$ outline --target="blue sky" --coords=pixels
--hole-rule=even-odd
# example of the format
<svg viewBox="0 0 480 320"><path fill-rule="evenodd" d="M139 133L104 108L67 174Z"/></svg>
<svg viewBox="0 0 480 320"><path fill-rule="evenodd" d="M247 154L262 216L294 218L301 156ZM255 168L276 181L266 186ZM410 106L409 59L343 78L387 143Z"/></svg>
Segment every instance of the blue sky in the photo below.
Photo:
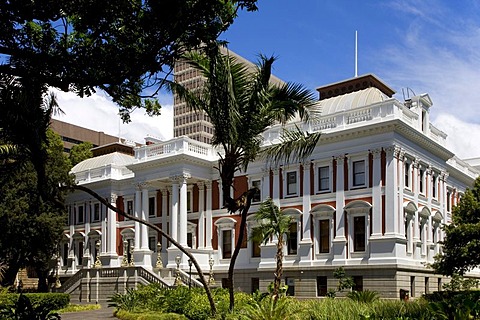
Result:
<svg viewBox="0 0 480 320"><path fill-rule="evenodd" d="M259 11L253 13L241 12L234 24L221 38L228 41L230 49L250 60L255 61L259 53L277 56L278 60L274 66L274 74L283 80L302 83L313 90L318 86L354 77L354 46L355 30L358 30L358 74L374 73L396 91L398 100L403 100L402 90L410 89L416 94L429 93L434 103L431 113L431 121L440 129L449 135L447 144L462 158L480 157L480 112L478 108L480 97L480 1L466 0L403 0L397 1L349 0L258 0ZM59 119L117 135L119 133L139 142L147 133L165 139L173 137L171 97L164 96L159 100L164 103L163 114L160 118L148 118L139 110L132 117L133 123L120 126L114 116L115 108L107 98L100 94L90 100L81 100L69 94L59 93L61 106L67 114ZM81 104L92 108L77 108ZM91 116L81 120L86 112ZM105 117L113 120L106 124Z"/></svg>

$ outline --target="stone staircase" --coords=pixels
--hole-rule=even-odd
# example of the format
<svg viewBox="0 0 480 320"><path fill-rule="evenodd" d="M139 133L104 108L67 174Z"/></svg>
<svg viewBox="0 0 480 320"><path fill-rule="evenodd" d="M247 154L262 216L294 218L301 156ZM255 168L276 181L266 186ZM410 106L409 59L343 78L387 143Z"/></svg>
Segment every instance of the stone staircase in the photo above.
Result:
<svg viewBox="0 0 480 320"><path fill-rule="evenodd" d="M128 288L137 288L138 284L146 285L150 283L157 283L166 288L170 288L174 287L175 277L176 273L174 269L163 268L157 272L150 271L142 267L131 267L105 268L83 268L76 273L55 290L57 292L69 293L71 297L70 301L73 303L92 303L107 304L107 300L116 293L126 293ZM190 275L180 269L180 277L187 286L190 280ZM200 282L192 277L191 280L191 285L195 287L201 286Z"/></svg>

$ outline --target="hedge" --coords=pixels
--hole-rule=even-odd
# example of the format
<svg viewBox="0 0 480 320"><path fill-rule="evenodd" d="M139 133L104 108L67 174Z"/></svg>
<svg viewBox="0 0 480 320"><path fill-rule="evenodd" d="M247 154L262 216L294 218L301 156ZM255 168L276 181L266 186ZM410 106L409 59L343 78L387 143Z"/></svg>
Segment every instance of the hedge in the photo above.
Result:
<svg viewBox="0 0 480 320"><path fill-rule="evenodd" d="M42 307L48 310L58 310L63 308L69 305L70 301L70 295L65 293L27 293L23 294L28 298L33 305L42 305ZM8 293L4 294L0 294L0 305L11 306L15 305L19 298L20 294L14 293Z"/></svg>

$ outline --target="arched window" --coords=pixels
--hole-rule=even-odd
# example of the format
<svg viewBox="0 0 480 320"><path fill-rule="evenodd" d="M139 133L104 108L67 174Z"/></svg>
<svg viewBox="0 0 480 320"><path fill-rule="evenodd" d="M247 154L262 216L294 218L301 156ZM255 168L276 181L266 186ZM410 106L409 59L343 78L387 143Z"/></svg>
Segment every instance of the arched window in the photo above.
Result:
<svg viewBox="0 0 480 320"><path fill-rule="evenodd" d="M218 249L220 253L220 257L223 259L230 259L235 247L235 230L236 220L232 218L224 217L216 221L215 224L217 226L218 238Z"/></svg>
<svg viewBox="0 0 480 320"><path fill-rule="evenodd" d="M292 219L286 241L287 255L297 255L298 249L298 239L301 239L300 232L301 228L300 227L300 221L302 213L297 209L284 209L283 213L290 216Z"/></svg>
<svg viewBox="0 0 480 320"><path fill-rule="evenodd" d="M366 255L367 251L368 243L368 237L370 233L370 216L371 206L368 202L362 201L353 201L347 204L344 209L347 214L348 223L349 243L349 249L353 258L358 257Z"/></svg>
<svg viewBox="0 0 480 320"><path fill-rule="evenodd" d="M332 230L333 222L333 218L335 213L335 209L331 206L327 205L319 205L314 207L311 211L313 217L314 223L314 245L316 254L329 254L331 250L331 246L333 234Z"/></svg>
<svg viewBox="0 0 480 320"><path fill-rule="evenodd" d="M406 249L406 253L409 254L413 254L413 233L415 212L417 211L417 206L412 202L406 202L404 205L404 219L405 227Z"/></svg>

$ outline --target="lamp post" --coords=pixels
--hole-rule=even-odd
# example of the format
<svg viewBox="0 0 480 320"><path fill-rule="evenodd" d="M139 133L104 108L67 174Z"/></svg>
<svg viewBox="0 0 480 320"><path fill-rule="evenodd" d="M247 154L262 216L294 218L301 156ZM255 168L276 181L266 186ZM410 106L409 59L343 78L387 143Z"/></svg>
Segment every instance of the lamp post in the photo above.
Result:
<svg viewBox="0 0 480 320"><path fill-rule="evenodd" d="M175 260L177 267L176 271L175 286L179 286L182 285L182 281L180 275L180 271L179 267L181 260L181 258L178 254L175 258Z"/></svg>
<svg viewBox="0 0 480 320"><path fill-rule="evenodd" d="M192 260L190 259L188 259L189 271L189 290L191 289L192 273L191 275L192 270L191 272L192 268Z"/></svg>
<svg viewBox="0 0 480 320"><path fill-rule="evenodd" d="M158 269L162 269L163 267L163 263L161 255L161 252L162 246L160 242L157 242L157 258L155 267Z"/></svg>
<svg viewBox="0 0 480 320"><path fill-rule="evenodd" d="M129 266L133 266L131 267L135 266L133 254L134 252L134 246L132 245L130 245L129 254L130 252L130 257Z"/></svg>
<svg viewBox="0 0 480 320"><path fill-rule="evenodd" d="M214 260L212 256L210 256L209 261L210 271L209 275L209 279L208 284L210 285L214 285L215 283L213 271Z"/></svg>
<svg viewBox="0 0 480 320"><path fill-rule="evenodd" d="M128 259L128 251L127 253L128 247L128 240L125 239L123 242L123 257L121 265L123 267L128 267L129 264Z"/></svg>
<svg viewBox="0 0 480 320"><path fill-rule="evenodd" d="M97 240L95 244L96 250L96 255L95 268L101 268L102 264L101 262L99 253L100 251L101 240Z"/></svg>
<svg viewBox="0 0 480 320"><path fill-rule="evenodd" d="M57 246L57 251L56 268L56 273L55 288L57 288L57 289L61 287L61 283L59 279L59 275L60 261L60 253L58 248Z"/></svg>

